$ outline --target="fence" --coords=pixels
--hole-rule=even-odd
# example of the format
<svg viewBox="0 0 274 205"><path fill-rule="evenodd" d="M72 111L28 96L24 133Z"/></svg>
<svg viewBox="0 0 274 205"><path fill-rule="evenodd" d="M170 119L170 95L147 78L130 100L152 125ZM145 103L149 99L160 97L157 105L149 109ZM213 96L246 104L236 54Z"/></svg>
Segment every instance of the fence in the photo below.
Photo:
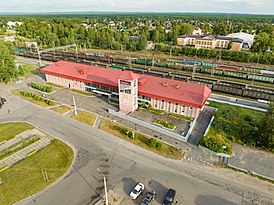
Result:
<svg viewBox="0 0 274 205"><path fill-rule="evenodd" d="M146 122L140 120L127 115L121 112L117 112L111 109L108 109L108 112L113 115L118 117L129 121L134 123L148 128L155 131L159 132L163 134L171 137L181 141L187 142L187 140L190 134L189 130L186 136L183 136L170 131L156 126ZM194 126L195 122L194 124L193 122L193 128Z"/></svg>

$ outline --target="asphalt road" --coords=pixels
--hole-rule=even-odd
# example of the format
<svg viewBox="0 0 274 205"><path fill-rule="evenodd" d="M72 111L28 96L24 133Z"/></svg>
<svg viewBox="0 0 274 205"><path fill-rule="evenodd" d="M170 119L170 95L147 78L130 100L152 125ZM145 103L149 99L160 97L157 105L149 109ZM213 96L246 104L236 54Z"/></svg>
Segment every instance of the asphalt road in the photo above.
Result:
<svg viewBox="0 0 274 205"><path fill-rule="evenodd" d="M127 205L140 203L141 197L137 203L128 198L128 194L135 184L140 181L144 183L147 189L153 189L158 193L156 199L152 204L161 204L167 189L171 187L177 190L177 197L179 204L216 205L241 204L245 205L260 204L265 205L274 204L274 186L251 177L228 170L203 166L198 166L186 160L178 161L170 160L162 157L117 138L109 134L97 129L56 113L50 110L41 108L24 101L10 94L11 86L6 86L0 85L0 95L5 96L9 102L0 110L0 122L17 121L25 121L33 124L44 132L69 144L76 149L76 154L75 161L70 171L59 181L52 186L18 203L18 204L61 205L73 205L92 204L92 200L96 198L96 195L102 195L102 175L97 171L97 167L108 176L108 188L113 189L125 197L123 204ZM7 109L13 110L11 114L8 114Z"/></svg>

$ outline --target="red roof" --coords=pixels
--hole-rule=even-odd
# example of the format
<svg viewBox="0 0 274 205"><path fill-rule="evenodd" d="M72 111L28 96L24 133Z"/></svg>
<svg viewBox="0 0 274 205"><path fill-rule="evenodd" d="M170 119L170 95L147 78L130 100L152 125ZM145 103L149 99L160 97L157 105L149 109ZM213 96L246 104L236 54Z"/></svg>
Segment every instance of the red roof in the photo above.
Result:
<svg viewBox="0 0 274 205"><path fill-rule="evenodd" d="M139 78L138 93L143 95L168 101L195 107L201 108L204 104L208 98L212 91L207 87L203 85L169 79L162 78L139 74L138 75L130 71L126 71L114 70L111 69L98 67L63 61L59 61L48 66L40 70L44 73L62 77L96 84L105 85L110 87L114 87L118 88L118 79L122 79L131 80Z"/></svg>
<svg viewBox="0 0 274 205"><path fill-rule="evenodd" d="M122 73L119 78L125 80L134 80L140 77L139 76L139 75L136 74L131 71L126 71L122 72Z"/></svg>

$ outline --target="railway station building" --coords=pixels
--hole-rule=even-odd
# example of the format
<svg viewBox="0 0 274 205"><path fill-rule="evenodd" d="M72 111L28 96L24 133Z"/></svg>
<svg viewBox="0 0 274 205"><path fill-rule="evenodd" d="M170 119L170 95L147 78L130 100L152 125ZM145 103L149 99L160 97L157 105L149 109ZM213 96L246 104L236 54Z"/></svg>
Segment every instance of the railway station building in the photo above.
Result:
<svg viewBox="0 0 274 205"><path fill-rule="evenodd" d="M152 108L193 118L196 118L204 107L207 100L211 93L210 89L204 85L196 84L174 80L134 73L128 70L117 70L63 61L59 61L41 69L45 76L48 82L66 87L70 89L75 89L95 94L105 95L110 99L119 101L119 110L125 113L134 112L140 104L150 105Z"/></svg>

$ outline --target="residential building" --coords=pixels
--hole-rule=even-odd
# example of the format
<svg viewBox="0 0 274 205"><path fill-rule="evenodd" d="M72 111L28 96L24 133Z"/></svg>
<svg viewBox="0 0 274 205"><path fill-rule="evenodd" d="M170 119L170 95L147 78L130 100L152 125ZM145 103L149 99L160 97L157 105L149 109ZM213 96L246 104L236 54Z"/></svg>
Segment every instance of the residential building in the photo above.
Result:
<svg viewBox="0 0 274 205"><path fill-rule="evenodd" d="M242 47L243 41L242 39L236 38L227 37L215 35L206 35L202 36L194 35L181 35L183 36L179 36L177 40L178 42L178 46L193 46L198 49L200 48L207 49L219 48L222 49L227 49L230 41L231 41L231 50L238 51L240 51Z"/></svg>
<svg viewBox="0 0 274 205"><path fill-rule="evenodd" d="M6 42L14 42L15 40L15 36L14 35L10 35L8 36L0 36L0 39L2 39Z"/></svg>
<svg viewBox="0 0 274 205"><path fill-rule="evenodd" d="M192 35L196 35L201 36L203 35L203 30L199 28L197 28L193 30Z"/></svg>
<svg viewBox="0 0 274 205"><path fill-rule="evenodd" d="M16 22L8 21L7 23L7 27L10 28L16 28L17 25L20 26L22 25L22 22Z"/></svg>
<svg viewBox="0 0 274 205"><path fill-rule="evenodd" d="M242 48L245 49L250 49L254 42L254 35L249 34L242 32L238 33L233 33L226 36L227 37L232 38L239 39L243 40Z"/></svg>
<svg viewBox="0 0 274 205"><path fill-rule="evenodd" d="M136 74L130 71L123 71L104 68L63 61L59 61L41 69L41 72L45 73L46 79L49 82L69 88L107 96L110 99L114 99L119 101L119 107L121 111L127 113L134 112L137 108L139 104L151 105L154 109L160 109L169 112L194 118L198 117L199 113L204 107L206 101L211 93L210 89L204 85L196 84L169 79L162 78L140 74Z"/></svg>

